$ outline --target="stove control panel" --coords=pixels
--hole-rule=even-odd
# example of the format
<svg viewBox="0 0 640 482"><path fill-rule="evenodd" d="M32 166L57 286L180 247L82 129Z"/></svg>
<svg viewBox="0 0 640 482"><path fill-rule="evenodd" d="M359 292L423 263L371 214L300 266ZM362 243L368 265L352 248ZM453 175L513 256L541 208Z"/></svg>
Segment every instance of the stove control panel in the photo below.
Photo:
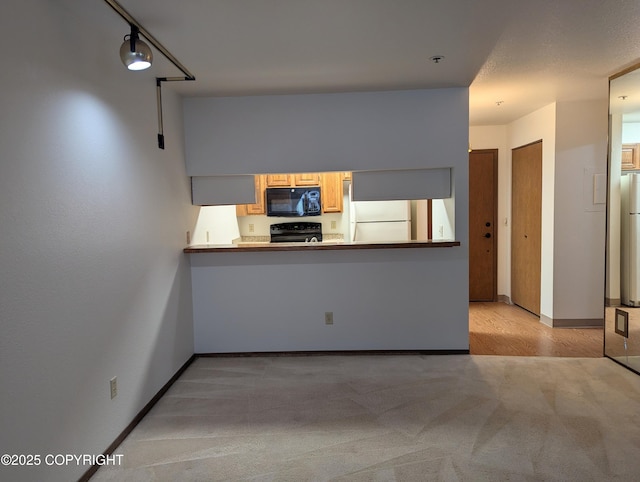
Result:
<svg viewBox="0 0 640 482"><path fill-rule="evenodd" d="M321 223L309 222L291 222L287 223L272 224L270 227L271 242L322 242L322 227Z"/></svg>

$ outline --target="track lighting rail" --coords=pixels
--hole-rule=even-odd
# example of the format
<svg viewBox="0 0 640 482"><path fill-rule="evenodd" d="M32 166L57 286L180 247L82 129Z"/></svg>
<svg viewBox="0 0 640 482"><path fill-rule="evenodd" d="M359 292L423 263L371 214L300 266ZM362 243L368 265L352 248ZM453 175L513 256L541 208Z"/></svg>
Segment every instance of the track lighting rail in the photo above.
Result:
<svg viewBox="0 0 640 482"><path fill-rule="evenodd" d="M157 50L175 66L179 70L184 74L184 77L156 77L156 87L158 116L158 148L164 149L163 119L162 112L161 83L169 81L195 81L195 76L180 62L151 34L128 12L115 0L104 0L110 6L132 27L136 27L141 35L151 43L156 50Z"/></svg>
<svg viewBox="0 0 640 482"><path fill-rule="evenodd" d="M179 80L195 80L195 76L180 62L151 34L128 12L115 0L104 0L109 5L129 24L137 27L140 34L146 38L151 44L177 68L184 73L185 79L179 78Z"/></svg>

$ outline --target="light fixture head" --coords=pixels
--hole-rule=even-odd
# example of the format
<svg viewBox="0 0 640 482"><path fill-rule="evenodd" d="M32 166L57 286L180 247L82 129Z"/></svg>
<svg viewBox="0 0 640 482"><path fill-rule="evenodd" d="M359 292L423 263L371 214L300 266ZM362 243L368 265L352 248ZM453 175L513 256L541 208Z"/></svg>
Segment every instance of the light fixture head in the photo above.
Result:
<svg viewBox="0 0 640 482"><path fill-rule="evenodd" d="M143 70L148 68L152 65L153 55L151 49L146 43L139 39L139 29L135 26L131 24L131 34L124 36L124 42L120 49L120 56L123 63L129 70Z"/></svg>

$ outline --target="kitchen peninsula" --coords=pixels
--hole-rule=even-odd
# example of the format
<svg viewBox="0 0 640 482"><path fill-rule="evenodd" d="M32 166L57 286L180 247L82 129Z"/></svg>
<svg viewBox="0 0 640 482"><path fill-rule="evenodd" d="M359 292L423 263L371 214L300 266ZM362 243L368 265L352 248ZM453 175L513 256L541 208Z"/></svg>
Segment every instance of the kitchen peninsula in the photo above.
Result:
<svg viewBox="0 0 640 482"><path fill-rule="evenodd" d="M405 242L368 243L364 242L329 242L307 243L247 243L223 245L196 245L185 247L184 252L189 254L204 253L237 252L284 251L307 251L309 250L318 251L363 250L370 249L405 249L428 248L446 248L460 246L460 241L409 241Z"/></svg>

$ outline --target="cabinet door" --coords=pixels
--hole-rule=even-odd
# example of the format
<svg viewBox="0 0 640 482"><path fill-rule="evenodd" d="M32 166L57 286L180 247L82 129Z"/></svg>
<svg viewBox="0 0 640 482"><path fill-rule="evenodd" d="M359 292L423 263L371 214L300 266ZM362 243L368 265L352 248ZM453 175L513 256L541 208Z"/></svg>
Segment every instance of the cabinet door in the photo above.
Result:
<svg viewBox="0 0 640 482"><path fill-rule="evenodd" d="M341 172L329 172L320 174L322 182L321 187L321 193L322 211L325 213L338 213L343 211L343 204L342 181L343 176Z"/></svg>
<svg viewBox="0 0 640 482"><path fill-rule="evenodd" d="M622 161L621 166L622 170L629 170L640 169L640 161L639 157L640 151L640 144L622 144Z"/></svg>
<svg viewBox="0 0 640 482"><path fill-rule="evenodd" d="M265 175L255 175L254 178L256 200L256 204L250 204L236 205L236 215L239 216L254 215L265 214Z"/></svg>
<svg viewBox="0 0 640 482"><path fill-rule="evenodd" d="M300 173L294 175L294 182L296 186L316 186L320 184L320 174L316 173Z"/></svg>
<svg viewBox="0 0 640 482"><path fill-rule="evenodd" d="M267 187L289 187L291 184L291 174L268 174L266 177L266 183Z"/></svg>
<svg viewBox="0 0 640 482"><path fill-rule="evenodd" d="M255 175L254 177L256 197L256 204L247 204L247 210L248 214L265 214L265 175Z"/></svg>
<svg viewBox="0 0 640 482"><path fill-rule="evenodd" d="M238 217L247 216L247 205L245 204L241 204L243 205L236 205L236 216Z"/></svg>

